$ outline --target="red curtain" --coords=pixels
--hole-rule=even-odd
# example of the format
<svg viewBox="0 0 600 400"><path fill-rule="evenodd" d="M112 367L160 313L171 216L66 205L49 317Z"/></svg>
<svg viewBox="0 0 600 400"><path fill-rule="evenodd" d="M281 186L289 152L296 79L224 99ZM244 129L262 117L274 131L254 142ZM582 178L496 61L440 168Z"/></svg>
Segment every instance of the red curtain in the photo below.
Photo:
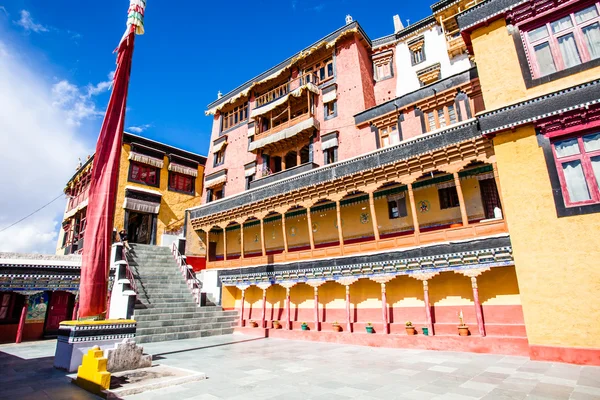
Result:
<svg viewBox="0 0 600 400"><path fill-rule="evenodd" d="M80 288L79 318L96 317L103 319L107 311L107 297L110 255L117 188L126 105L134 43L135 33L131 32L124 39L117 50L117 68L115 73L112 91L98 140L94 157L87 212L87 225L84 238L85 247L83 253Z"/></svg>

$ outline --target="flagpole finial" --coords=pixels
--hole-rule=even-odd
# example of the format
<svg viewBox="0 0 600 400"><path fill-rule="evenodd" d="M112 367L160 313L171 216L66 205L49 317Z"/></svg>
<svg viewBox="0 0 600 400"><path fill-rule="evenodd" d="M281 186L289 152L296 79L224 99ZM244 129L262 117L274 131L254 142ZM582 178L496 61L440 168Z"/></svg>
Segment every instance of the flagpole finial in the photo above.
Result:
<svg viewBox="0 0 600 400"><path fill-rule="evenodd" d="M130 5L128 10L127 27L125 32L120 42L121 45L131 32L134 32L138 35L143 35L145 32L144 23L144 19L146 4L146 0L130 0Z"/></svg>

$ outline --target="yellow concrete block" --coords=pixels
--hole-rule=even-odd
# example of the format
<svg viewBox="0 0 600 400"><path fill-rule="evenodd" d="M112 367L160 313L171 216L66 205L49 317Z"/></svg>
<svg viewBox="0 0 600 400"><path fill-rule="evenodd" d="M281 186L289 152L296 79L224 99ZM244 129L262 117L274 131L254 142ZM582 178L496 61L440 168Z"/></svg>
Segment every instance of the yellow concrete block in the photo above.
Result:
<svg viewBox="0 0 600 400"><path fill-rule="evenodd" d="M95 346L83 356L82 365L78 367L77 379L75 380L75 384L93 393L99 393L103 390L109 389L110 385L111 375L107 370L107 359L104 357L103 352L98 346Z"/></svg>

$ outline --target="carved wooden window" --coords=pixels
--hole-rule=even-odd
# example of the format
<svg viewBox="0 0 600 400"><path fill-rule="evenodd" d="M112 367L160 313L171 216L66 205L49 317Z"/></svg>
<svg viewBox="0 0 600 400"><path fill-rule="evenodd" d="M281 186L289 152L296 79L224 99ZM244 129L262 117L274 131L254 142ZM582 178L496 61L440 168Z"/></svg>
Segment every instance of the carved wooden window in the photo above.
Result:
<svg viewBox="0 0 600 400"><path fill-rule="evenodd" d="M386 147L394 145L400 143L400 136L398 130L397 125L394 124L381 129L379 131L381 147Z"/></svg>
<svg viewBox="0 0 600 400"><path fill-rule="evenodd" d="M391 50L373 56L373 60L374 78L377 81L387 79L393 76L393 62L392 64L393 57L393 53Z"/></svg>
<svg viewBox="0 0 600 400"><path fill-rule="evenodd" d="M236 107L231 111L222 113L222 127L221 131L225 131L243 122L247 121L248 117L248 108L246 102L244 104Z"/></svg>
<svg viewBox="0 0 600 400"><path fill-rule="evenodd" d="M424 48L424 39L425 38L421 37L416 39L409 42L408 45L411 57L411 63L413 66L421 63L426 60Z"/></svg>
<svg viewBox="0 0 600 400"><path fill-rule="evenodd" d="M577 11L570 13L559 18L555 17L536 27L523 31L522 35L529 55L533 78L539 78L569 68L573 67L600 57L600 2Z"/></svg>
<svg viewBox="0 0 600 400"><path fill-rule="evenodd" d="M456 111L454 104L450 104L450 105L433 110L427 113L427 123L428 131L432 131L436 129L445 127L449 126L458 122Z"/></svg>
<svg viewBox="0 0 600 400"><path fill-rule="evenodd" d="M129 180L135 182L144 184L152 186L158 186L158 178L160 171L157 167L152 166L135 162L131 162L130 172L129 176Z"/></svg>
<svg viewBox="0 0 600 400"><path fill-rule="evenodd" d="M194 194L194 181L195 181L194 177L174 172L170 171L169 174L169 190L190 194Z"/></svg>

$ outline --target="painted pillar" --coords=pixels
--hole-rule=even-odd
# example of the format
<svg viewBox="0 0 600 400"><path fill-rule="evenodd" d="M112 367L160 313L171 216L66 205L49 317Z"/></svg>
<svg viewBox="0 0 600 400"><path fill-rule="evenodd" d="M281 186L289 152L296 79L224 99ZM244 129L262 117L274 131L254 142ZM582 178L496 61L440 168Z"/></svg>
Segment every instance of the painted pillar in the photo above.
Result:
<svg viewBox="0 0 600 400"><path fill-rule="evenodd" d="M340 250L342 255L344 254L344 240L342 226L340 202L341 201L337 200L336 199L336 212L337 220L338 234L340 246Z"/></svg>
<svg viewBox="0 0 600 400"><path fill-rule="evenodd" d="M423 280L424 301L425 305L426 319L429 332L429 335L433 336L434 335L432 319L431 313L431 309L428 291L428 282L427 280Z"/></svg>
<svg viewBox="0 0 600 400"><path fill-rule="evenodd" d="M459 176L457 172L453 172L454 181L456 186L456 190L458 195L459 204L461 213L462 221L463 226L467 226L469 224L468 219L467 211L462 189Z"/></svg>
<svg viewBox="0 0 600 400"><path fill-rule="evenodd" d="M485 328L484 324L482 308L480 302L478 294L478 289L477 278L474 276L472 276L471 279L473 291L473 295L476 314L477 322L480 334L482 337L486 336Z"/></svg>
<svg viewBox="0 0 600 400"><path fill-rule="evenodd" d="M315 329L316 331L320 331L319 312L318 303L319 305L318 296L318 286L314 286L314 313Z"/></svg>
<svg viewBox="0 0 600 400"><path fill-rule="evenodd" d="M223 232L224 250L224 259L226 262L227 258L227 237L226 228L223 228Z"/></svg>
<svg viewBox="0 0 600 400"><path fill-rule="evenodd" d="M267 288L263 288L262 308L261 319L261 328L265 328L266 312L266 300Z"/></svg>
<svg viewBox="0 0 600 400"><path fill-rule="evenodd" d="M25 294L25 301L24 301L21 314L17 331L15 343L21 343L26 319L28 306L29 296Z"/></svg>
<svg viewBox="0 0 600 400"><path fill-rule="evenodd" d="M206 261L212 261L210 260L209 259L209 255L210 231L210 227L206 232Z"/></svg>
<svg viewBox="0 0 600 400"><path fill-rule="evenodd" d="M420 242L419 238L420 234L420 231L418 219L417 212L412 185L410 182L407 186L408 190L409 199L411 210L412 217L413 221L414 231L416 242L416 244Z"/></svg>
<svg viewBox="0 0 600 400"><path fill-rule="evenodd" d="M286 287L286 305L285 303L286 311L286 328L287 330L291 330L291 316L290 291L291 287Z"/></svg>
<svg viewBox="0 0 600 400"><path fill-rule="evenodd" d="M374 236L376 241L380 241L380 238L377 219L374 201L374 196L373 192L369 192L369 202L370 206L371 216L373 227Z"/></svg>
<svg viewBox="0 0 600 400"><path fill-rule="evenodd" d="M284 245L284 249L285 253L288 253L288 245L286 229L285 214L284 212L282 215L282 232Z"/></svg>
<svg viewBox="0 0 600 400"><path fill-rule="evenodd" d="M244 246L244 228L243 224L244 223L240 224L240 255L241 259L244 259L244 251L245 253Z"/></svg>
<svg viewBox="0 0 600 400"><path fill-rule="evenodd" d="M347 328L347 332L352 332L351 325L351 320L350 301L350 286L346 284L346 308Z"/></svg>
<svg viewBox="0 0 600 400"><path fill-rule="evenodd" d="M314 237L312 226L312 221L310 207L306 207L308 228L310 246L311 250L315 250Z"/></svg>
<svg viewBox="0 0 600 400"><path fill-rule="evenodd" d="M77 319L79 304L79 294L77 294L75 298L72 314L72 316L71 320L76 321Z"/></svg>
<svg viewBox="0 0 600 400"><path fill-rule="evenodd" d="M500 205L500 206L504 213L503 201L501 188L500 183L499 174L497 166L497 162L492 164L493 170L493 172L499 199L501 204Z"/></svg>
<svg viewBox="0 0 600 400"><path fill-rule="evenodd" d="M389 327L387 309L387 304L386 287L386 283L381 283L382 303L382 318L383 330L385 334L389 334Z"/></svg>
<svg viewBox="0 0 600 400"><path fill-rule="evenodd" d="M241 289L241 309L240 314L239 327L243 327L244 325L244 316L245 298L245 289Z"/></svg>
<svg viewBox="0 0 600 400"><path fill-rule="evenodd" d="M260 222L261 241L262 256L265 257L266 255L265 237L264 234L264 218L263 220L261 217Z"/></svg>

